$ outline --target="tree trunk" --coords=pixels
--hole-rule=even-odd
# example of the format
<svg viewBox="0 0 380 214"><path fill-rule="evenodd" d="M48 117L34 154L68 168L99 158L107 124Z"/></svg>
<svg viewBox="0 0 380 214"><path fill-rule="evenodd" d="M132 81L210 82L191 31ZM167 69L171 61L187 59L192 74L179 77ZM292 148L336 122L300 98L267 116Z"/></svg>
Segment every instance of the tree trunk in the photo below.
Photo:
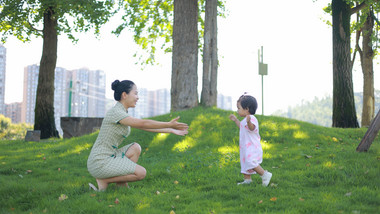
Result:
<svg viewBox="0 0 380 214"><path fill-rule="evenodd" d="M41 130L41 139L44 139L52 137L59 137L58 131L56 129L54 115L54 81L55 71L57 56L57 42L58 38L57 33L57 21L54 15L54 10L52 7L48 7L44 15L43 42L43 50L41 59L36 98L35 113L35 119L34 130Z"/></svg>
<svg viewBox="0 0 380 214"><path fill-rule="evenodd" d="M172 77L171 84L171 111L178 111L198 106L198 90L197 92L198 82L197 68L198 62L198 29L197 25L198 15L198 9L197 0L174 0L174 12L173 35Z"/></svg>
<svg viewBox="0 0 380 214"><path fill-rule="evenodd" d="M361 127L367 127L370 125L371 121L374 117L375 111L374 83L373 62L374 52L372 48L372 40L374 21L372 12L369 12L365 23L363 27L363 34L362 51L360 55L364 82L363 87L363 103Z"/></svg>
<svg viewBox="0 0 380 214"><path fill-rule="evenodd" d="M203 77L202 86L201 101L201 105L208 107L215 106L217 105L217 71L218 67L217 46L217 0L206 0L205 22L204 39L203 62Z"/></svg>
<svg viewBox="0 0 380 214"><path fill-rule="evenodd" d="M350 48L350 6L343 0L332 0L333 42L333 122L332 127L351 128L355 128L359 127L357 120L354 98L353 88L351 59Z"/></svg>
<svg viewBox="0 0 380 214"><path fill-rule="evenodd" d="M365 151L366 152L368 151L373 141L376 137L380 129L380 109L376 116L372 121L369 127L362 140L356 149L356 151L361 152Z"/></svg>

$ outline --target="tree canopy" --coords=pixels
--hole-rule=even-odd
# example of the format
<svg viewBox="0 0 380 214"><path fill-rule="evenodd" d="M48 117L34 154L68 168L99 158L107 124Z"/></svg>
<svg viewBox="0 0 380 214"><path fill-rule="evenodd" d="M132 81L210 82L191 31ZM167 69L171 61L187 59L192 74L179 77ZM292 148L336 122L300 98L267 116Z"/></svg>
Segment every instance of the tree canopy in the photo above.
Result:
<svg viewBox="0 0 380 214"><path fill-rule="evenodd" d="M82 32L86 32L93 28L95 34L99 35L101 25L107 22L111 16L115 13L113 0L105 0L101 1L97 0L88 0L84 1L72 0L2 0L2 4L0 6L0 24L1 40L4 44L9 36L13 36L24 42L31 41L32 36L42 37L43 23L44 13L54 7L54 16L58 23L57 30L58 35L65 34L74 41L77 41L74 33Z"/></svg>
<svg viewBox="0 0 380 214"><path fill-rule="evenodd" d="M155 55L157 50L160 49L164 51L164 53L168 53L172 52L173 19L174 13L174 0L128 0L126 1L120 0L118 9L122 11L122 23L112 32L118 36L123 30L128 29L134 32L134 40L148 55L146 56L142 53L136 53L135 56L138 57L138 62L141 64L155 64ZM204 26L205 0L198 0L198 7L199 11L198 20L199 25L198 30L198 38L199 40L198 45L201 52L202 50L203 41L200 39L203 38ZM224 17L225 13L225 0L218 0L218 16Z"/></svg>

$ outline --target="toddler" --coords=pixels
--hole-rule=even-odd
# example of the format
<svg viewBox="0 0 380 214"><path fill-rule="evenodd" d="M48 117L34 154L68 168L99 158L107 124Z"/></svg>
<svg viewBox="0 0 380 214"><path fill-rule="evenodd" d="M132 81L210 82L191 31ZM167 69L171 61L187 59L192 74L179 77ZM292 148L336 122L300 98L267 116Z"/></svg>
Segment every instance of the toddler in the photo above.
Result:
<svg viewBox="0 0 380 214"><path fill-rule="evenodd" d="M244 184L250 184L252 181L251 175L257 173L262 177L262 186L268 186L273 174L263 169L260 165L262 162L263 155L263 151L260 143L260 139L258 121L254 115L256 112L257 106L257 102L255 97L245 94L240 97L237 102L237 112L239 116L245 118L240 122L233 113L228 117L237 124L236 125L240 128L239 141L241 172L244 176L244 181L237 184L239 185Z"/></svg>

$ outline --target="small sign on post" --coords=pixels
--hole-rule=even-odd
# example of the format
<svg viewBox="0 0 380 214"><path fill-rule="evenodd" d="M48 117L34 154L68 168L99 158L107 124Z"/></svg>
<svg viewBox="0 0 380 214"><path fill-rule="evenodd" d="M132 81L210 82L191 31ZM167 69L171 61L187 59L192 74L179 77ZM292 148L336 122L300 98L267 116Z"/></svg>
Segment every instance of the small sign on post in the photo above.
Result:
<svg viewBox="0 0 380 214"><path fill-rule="evenodd" d="M259 75L268 75L268 65L261 62L259 62Z"/></svg>
<svg viewBox="0 0 380 214"><path fill-rule="evenodd" d="M262 77L262 115L264 115L264 100L263 83L263 77L264 75L268 75L268 65L263 63L263 46L261 46L261 53L259 48L258 55L259 72L259 75L263 76Z"/></svg>

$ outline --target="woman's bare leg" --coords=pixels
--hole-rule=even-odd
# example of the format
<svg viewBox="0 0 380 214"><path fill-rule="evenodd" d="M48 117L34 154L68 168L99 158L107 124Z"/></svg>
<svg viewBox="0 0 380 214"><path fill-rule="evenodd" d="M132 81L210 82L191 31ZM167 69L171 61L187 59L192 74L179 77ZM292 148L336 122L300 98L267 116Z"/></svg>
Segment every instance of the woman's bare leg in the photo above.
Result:
<svg viewBox="0 0 380 214"><path fill-rule="evenodd" d="M126 182L132 182L141 180L145 178L146 174L146 169L143 167L139 165L137 165L134 174L132 174L121 176L114 177L103 179L101 179L97 178L96 180L98 185L98 189L101 190L105 190L108 186L109 183L119 183L121 186L121 183L124 183L126 187L127 186Z"/></svg>
<svg viewBox="0 0 380 214"><path fill-rule="evenodd" d="M125 154L126 158L127 157L134 162L137 163L138 160L141 153L141 147L138 143L134 143L127 151Z"/></svg>
<svg viewBox="0 0 380 214"><path fill-rule="evenodd" d="M134 143L127 151L125 154L127 158L128 158L134 162L137 163L138 160L141 153L141 147L138 143ZM116 182L116 185L119 187L124 187L128 188L128 183L126 182Z"/></svg>

